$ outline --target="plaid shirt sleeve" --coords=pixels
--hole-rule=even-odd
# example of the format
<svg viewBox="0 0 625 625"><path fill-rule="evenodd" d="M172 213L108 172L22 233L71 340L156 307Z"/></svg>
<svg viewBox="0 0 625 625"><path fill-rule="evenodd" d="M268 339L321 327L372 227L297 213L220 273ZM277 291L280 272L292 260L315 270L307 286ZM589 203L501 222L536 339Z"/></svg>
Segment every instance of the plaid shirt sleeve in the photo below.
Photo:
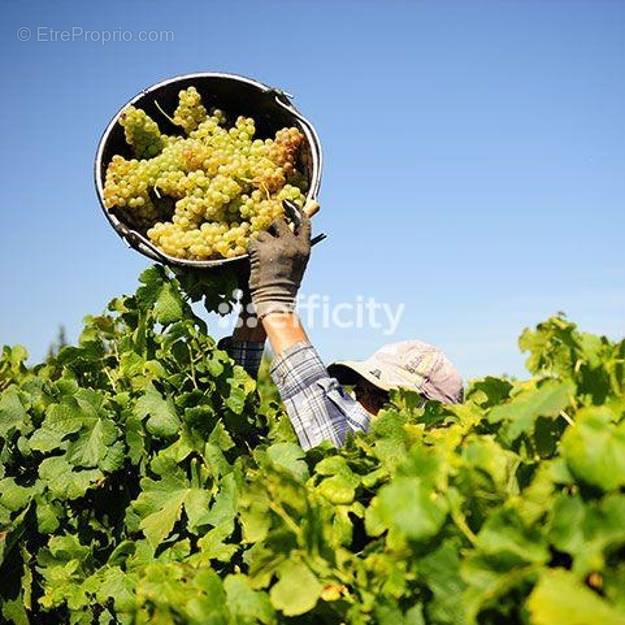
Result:
<svg viewBox="0 0 625 625"><path fill-rule="evenodd" d="M226 351L231 358L238 364L242 366L252 378L256 378L261 363L264 350L264 342L248 341L237 341L232 339L232 337L223 337L218 344L218 348Z"/></svg>
<svg viewBox="0 0 625 625"><path fill-rule="evenodd" d="M289 417L302 447L306 449L316 446L324 441L329 441L336 446L341 446L350 432L367 431L370 423L370 416L355 399L349 396L335 379L330 377L323 363L313 346L308 343L302 342L289 348L279 357L274 360L271 370L271 375L279 391Z"/></svg>

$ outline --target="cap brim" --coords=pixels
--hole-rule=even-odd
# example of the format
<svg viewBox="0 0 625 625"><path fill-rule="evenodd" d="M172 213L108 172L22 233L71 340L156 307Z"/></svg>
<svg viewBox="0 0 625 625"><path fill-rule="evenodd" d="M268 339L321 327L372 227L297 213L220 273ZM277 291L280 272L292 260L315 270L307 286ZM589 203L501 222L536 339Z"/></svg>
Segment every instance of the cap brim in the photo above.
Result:
<svg viewBox="0 0 625 625"><path fill-rule="evenodd" d="M337 379L339 383L350 386L356 384L359 378L363 378L378 388L384 391L390 391L392 387L386 384L381 380L372 375L366 363L359 361L339 361L328 366L328 371L331 376Z"/></svg>

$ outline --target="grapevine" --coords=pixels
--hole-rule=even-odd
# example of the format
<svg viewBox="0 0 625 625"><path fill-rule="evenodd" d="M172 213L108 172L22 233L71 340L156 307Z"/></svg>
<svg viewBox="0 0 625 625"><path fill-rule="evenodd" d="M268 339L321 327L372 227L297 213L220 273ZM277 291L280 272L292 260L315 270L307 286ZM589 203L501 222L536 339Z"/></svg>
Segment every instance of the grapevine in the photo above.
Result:
<svg viewBox="0 0 625 625"><path fill-rule="evenodd" d="M425 404L413 392L395 391L388 406L373 420L371 432L354 436L339 451L326 444L303 452L266 376L255 382L217 346L189 304L209 289L209 309L215 309L226 284L209 283L205 273L173 275L160 266L143 272L137 293L113 299L104 315L88 317L80 340L38 365L28 367L23 347L4 347L0 359L0 622L15 625L81 624L128 625L625 625L625 344L585 333L559 315L520 336L531 376L523 381L491 376L471 382L462 405Z"/></svg>
<svg viewBox="0 0 625 625"><path fill-rule="evenodd" d="M283 215L283 200L287 199L303 208L307 186L305 176L296 168L304 136L297 128L282 128L273 137L263 140L256 137L255 121L251 118L239 116L229 128L226 115L220 110L207 111L197 90L190 87L179 92L179 103L170 120L184 131L185 136L162 134L156 122L143 111L132 106L127 107L119 118L135 157L131 160L115 154L107 168L103 195L106 208L117 212L126 221L144 231L152 242L167 254L177 258L197 260L237 256L245 254L250 237L268 228L275 219Z"/></svg>

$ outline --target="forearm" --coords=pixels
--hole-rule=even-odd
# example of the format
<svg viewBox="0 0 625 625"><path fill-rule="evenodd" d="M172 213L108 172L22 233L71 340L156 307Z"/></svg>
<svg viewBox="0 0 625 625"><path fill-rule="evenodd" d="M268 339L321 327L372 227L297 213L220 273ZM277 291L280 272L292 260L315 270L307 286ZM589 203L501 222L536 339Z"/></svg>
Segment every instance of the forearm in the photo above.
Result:
<svg viewBox="0 0 625 625"><path fill-rule="evenodd" d="M276 357L280 356L289 348L298 343L309 342L308 337L298 317L295 313L272 313L267 315L263 318L261 323L266 337L268 337L274 353Z"/></svg>

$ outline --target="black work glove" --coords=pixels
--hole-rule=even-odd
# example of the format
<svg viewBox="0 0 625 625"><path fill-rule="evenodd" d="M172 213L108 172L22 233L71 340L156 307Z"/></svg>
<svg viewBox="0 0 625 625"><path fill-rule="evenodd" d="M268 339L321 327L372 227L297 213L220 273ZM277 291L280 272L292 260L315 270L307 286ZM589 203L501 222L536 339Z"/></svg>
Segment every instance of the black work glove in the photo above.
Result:
<svg viewBox="0 0 625 625"><path fill-rule="evenodd" d="M251 240L248 247L251 268L249 285L251 297L259 320L271 312L290 312L294 310L296 297L309 259L311 246L310 242L311 226L308 218L303 218L297 233L292 232L283 217L273 224L270 232L261 232L256 239Z"/></svg>

